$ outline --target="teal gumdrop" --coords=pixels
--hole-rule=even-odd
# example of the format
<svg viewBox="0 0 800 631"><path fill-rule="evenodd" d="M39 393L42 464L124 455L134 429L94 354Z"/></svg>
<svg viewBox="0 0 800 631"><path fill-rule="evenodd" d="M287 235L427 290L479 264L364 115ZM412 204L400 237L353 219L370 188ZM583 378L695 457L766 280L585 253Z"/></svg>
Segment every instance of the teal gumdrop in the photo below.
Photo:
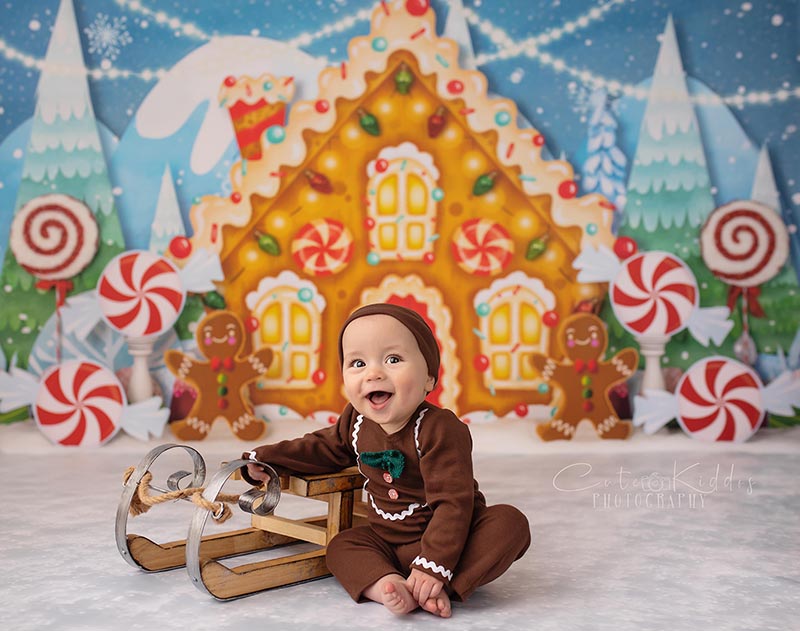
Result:
<svg viewBox="0 0 800 631"><path fill-rule="evenodd" d="M444 197L444 191L440 188L434 188L431 195L435 202L436 201L441 201Z"/></svg>
<svg viewBox="0 0 800 631"><path fill-rule="evenodd" d="M498 126L506 126L511 122L511 118L510 114L506 111L501 111L496 113L495 117L495 121Z"/></svg>
<svg viewBox="0 0 800 631"><path fill-rule="evenodd" d="M550 389L548 384L546 383L540 383L538 387L538 392L542 394L544 394L548 393Z"/></svg>
<svg viewBox="0 0 800 631"><path fill-rule="evenodd" d="M265 81L263 84L263 89L266 91L268 91L272 89L273 85L271 81Z"/></svg>
<svg viewBox="0 0 800 631"><path fill-rule="evenodd" d="M586 227L586 231L588 235L593 235L597 234L598 230L598 226L594 223L588 223Z"/></svg>
<svg viewBox="0 0 800 631"><path fill-rule="evenodd" d="M489 304L485 302L481 302L483 303L478 304L476 308L476 312L480 317L484 317L488 315L491 311Z"/></svg>
<svg viewBox="0 0 800 631"><path fill-rule="evenodd" d="M279 409L279 414L282 416L284 416L288 414L288 408L285 406L280 406Z"/></svg>
<svg viewBox="0 0 800 631"><path fill-rule="evenodd" d="M377 37L372 40L372 49L378 52L382 52L386 50L388 46L388 43L385 37Z"/></svg>
<svg viewBox="0 0 800 631"><path fill-rule="evenodd" d="M278 144L282 142L285 138L286 133L284 127L279 125L273 125L267 129L266 134L268 141L272 144Z"/></svg>
<svg viewBox="0 0 800 631"><path fill-rule="evenodd" d="M311 289L307 288L303 288L298 291L298 299L302 302L306 303L311 301L313 298L313 293Z"/></svg>
<svg viewBox="0 0 800 631"><path fill-rule="evenodd" d="M373 266L377 265L380 261L380 257L377 253L373 252L371 252L367 255L366 259L368 264Z"/></svg>

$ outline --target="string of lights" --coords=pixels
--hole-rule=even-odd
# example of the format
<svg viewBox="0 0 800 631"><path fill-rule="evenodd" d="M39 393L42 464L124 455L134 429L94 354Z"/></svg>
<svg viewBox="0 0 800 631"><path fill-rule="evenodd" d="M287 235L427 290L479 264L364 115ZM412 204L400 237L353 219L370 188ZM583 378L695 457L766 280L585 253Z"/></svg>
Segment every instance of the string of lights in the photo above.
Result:
<svg viewBox="0 0 800 631"><path fill-rule="evenodd" d="M476 54L475 63L478 68L500 60L506 60L523 55L559 73L565 73L593 89L603 88L612 96L628 96L643 100L649 96L647 89L602 76L587 69L575 68L542 48L599 20L612 9L631 0L611 0L603 5L592 8L584 14L537 35L516 42L502 29L468 8L464 8L465 18L492 42L497 48L496 52ZM741 108L748 105L767 105L774 102L784 102L792 98L800 99L800 85L771 91L753 91L724 96L714 95L696 95L691 98L698 105L723 105ZM114 0L122 7L199 41L209 41L215 37L194 24L170 15L163 11L155 11L143 5L140 0ZM287 41L287 45L298 48L305 48L317 41L348 30L360 22L370 19L371 10L363 9L312 32L304 32ZM147 68L138 70L122 69L105 59L99 67L83 70L90 79L139 79L146 82L162 79L167 73L169 68ZM44 71L47 62L20 51L0 37L0 53L8 60L17 62L28 68Z"/></svg>

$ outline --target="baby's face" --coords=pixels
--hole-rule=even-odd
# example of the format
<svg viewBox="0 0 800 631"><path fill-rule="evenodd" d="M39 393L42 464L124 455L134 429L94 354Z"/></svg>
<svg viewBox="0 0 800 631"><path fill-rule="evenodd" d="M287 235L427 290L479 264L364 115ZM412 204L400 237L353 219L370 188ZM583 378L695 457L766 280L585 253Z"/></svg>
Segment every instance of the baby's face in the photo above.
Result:
<svg viewBox="0 0 800 631"><path fill-rule="evenodd" d="M351 322L345 330L342 338L344 387L348 398L357 411L380 425L389 435L404 427L410 416L434 387L434 378L428 375L427 365L414 336L401 322L390 316L381 314L361 317Z"/></svg>

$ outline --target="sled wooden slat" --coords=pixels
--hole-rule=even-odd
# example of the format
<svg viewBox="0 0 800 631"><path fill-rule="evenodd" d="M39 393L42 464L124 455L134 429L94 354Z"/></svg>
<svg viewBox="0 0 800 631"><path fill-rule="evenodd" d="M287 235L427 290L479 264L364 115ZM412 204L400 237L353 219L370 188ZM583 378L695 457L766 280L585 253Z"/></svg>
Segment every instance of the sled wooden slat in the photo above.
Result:
<svg viewBox="0 0 800 631"><path fill-rule="evenodd" d="M205 589L217 599L224 600L245 596L265 590L299 583L329 576L325 560L325 550L321 549L286 557L258 562L232 568L227 567L212 559L201 559L200 571Z"/></svg>

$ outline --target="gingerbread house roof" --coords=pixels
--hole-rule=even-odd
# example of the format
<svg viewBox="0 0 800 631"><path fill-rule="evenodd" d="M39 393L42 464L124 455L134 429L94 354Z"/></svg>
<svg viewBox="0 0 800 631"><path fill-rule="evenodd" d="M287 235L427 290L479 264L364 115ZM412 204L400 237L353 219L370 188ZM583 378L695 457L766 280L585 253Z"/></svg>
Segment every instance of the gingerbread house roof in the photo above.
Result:
<svg viewBox="0 0 800 631"><path fill-rule="evenodd" d="M190 211L195 232L192 238L194 246L221 252L224 245L224 227L240 228L248 225L252 218L251 196L273 198L281 191L284 169L303 165L309 150L303 134L309 130L323 134L331 131L337 126L337 99L355 100L365 95L369 87L368 76L385 71L394 53L402 51L413 55L421 74L435 76L436 94L473 133L496 133L495 160L517 178L521 189L528 197L548 196L551 219L555 226L580 228L580 248L613 243L612 224L614 206L599 194L578 197L572 166L567 161L542 159L544 138L536 129L518 127L516 104L509 99L490 97L487 92L487 81L482 72L461 68L458 63L458 46L453 40L436 36L434 12L424 3L408 3L402 0L381 3L373 10L370 35L353 38L348 48L348 61L321 71L317 99L296 102L292 105L287 124L279 133L262 135L261 141L265 149L263 157L256 161L241 160L233 165L230 172L233 193L229 196L206 195Z"/></svg>

